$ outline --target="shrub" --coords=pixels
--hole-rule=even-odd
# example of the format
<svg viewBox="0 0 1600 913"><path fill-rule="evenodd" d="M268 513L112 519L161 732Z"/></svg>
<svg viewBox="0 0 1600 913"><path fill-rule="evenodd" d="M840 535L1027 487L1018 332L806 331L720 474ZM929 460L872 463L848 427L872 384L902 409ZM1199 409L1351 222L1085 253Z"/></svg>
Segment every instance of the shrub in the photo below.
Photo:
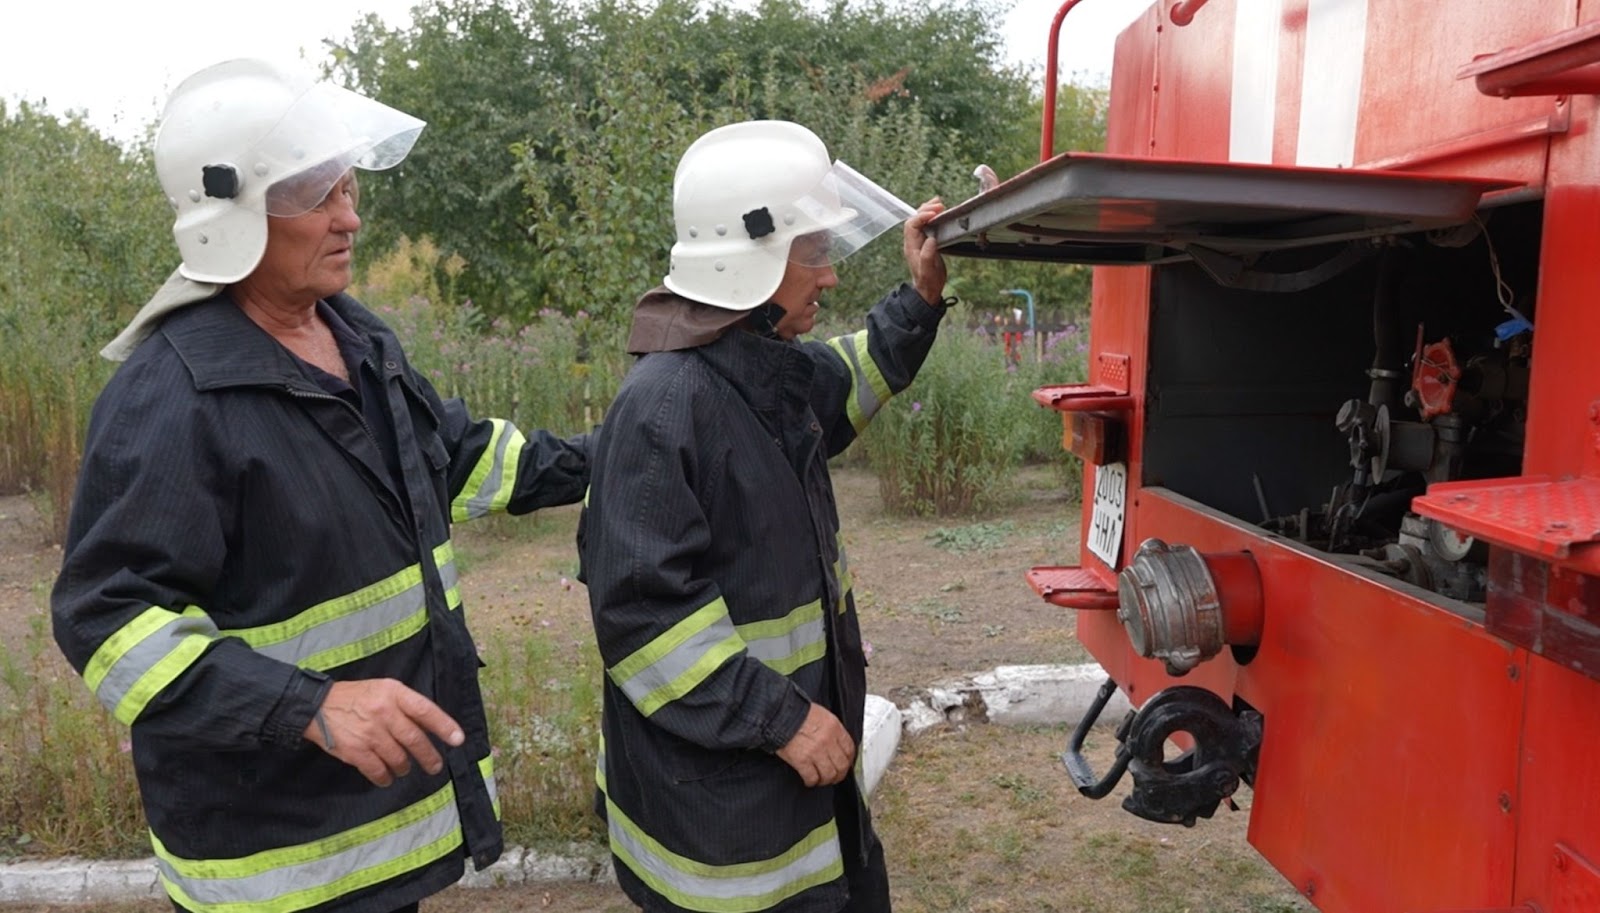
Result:
<svg viewBox="0 0 1600 913"><path fill-rule="evenodd" d="M1026 385L1007 365L1000 348L983 337L966 331L945 332L940 338L912 386L884 405L863 437L871 466L877 474L885 509L898 514L943 515L980 513L1002 502L1012 489L1010 472L1020 464L1024 441L1022 416L1031 405Z"/></svg>
<svg viewBox="0 0 1600 913"><path fill-rule="evenodd" d="M1043 385L1082 382L1087 345L1075 325L1044 340L1042 359L1027 357L1010 363L996 337L980 330L968 330L948 322L913 385L883 407L864 437L869 463L877 475L886 510L900 514L947 515L984 513L1002 504L1014 489L1010 473L1024 462L1049 463L1064 486L1075 487L1081 478L1080 460L1062 451L1062 423L1059 415L1037 406L1031 393Z"/></svg>
<svg viewBox="0 0 1600 913"><path fill-rule="evenodd" d="M454 258L442 258L432 242L402 240L395 250L374 264L354 294L394 328L414 366L435 385L442 396L463 398L474 415L506 418L525 431L540 427L561 434L576 433L597 424L614 395L627 363L620 342L603 338L595 322L582 311L571 317L550 311L541 312L530 324L516 328L503 319L491 321L470 300L454 304L450 288L440 288L433 277L440 271L452 276L461 269Z"/></svg>

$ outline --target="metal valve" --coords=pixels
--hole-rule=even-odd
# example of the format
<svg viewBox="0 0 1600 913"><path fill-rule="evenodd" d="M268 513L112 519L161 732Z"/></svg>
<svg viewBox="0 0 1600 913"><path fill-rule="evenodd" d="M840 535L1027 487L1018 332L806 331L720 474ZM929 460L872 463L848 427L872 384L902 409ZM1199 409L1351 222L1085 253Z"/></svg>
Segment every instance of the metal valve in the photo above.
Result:
<svg viewBox="0 0 1600 913"><path fill-rule="evenodd" d="M1128 566L1121 571L1118 583L1119 617L1138 655L1163 661L1170 675L1179 676L1220 652L1224 645L1250 646L1260 643L1262 608L1260 576L1249 553L1204 555L1189 545L1170 545L1156 538L1144 541Z"/></svg>

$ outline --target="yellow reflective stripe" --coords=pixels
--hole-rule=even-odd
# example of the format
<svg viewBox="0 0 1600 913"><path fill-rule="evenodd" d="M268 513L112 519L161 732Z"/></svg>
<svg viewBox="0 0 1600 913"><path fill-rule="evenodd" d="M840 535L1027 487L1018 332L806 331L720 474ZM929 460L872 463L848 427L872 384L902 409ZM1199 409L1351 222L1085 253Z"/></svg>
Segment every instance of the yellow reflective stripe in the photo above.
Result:
<svg viewBox="0 0 1600 913"><path fill-rule="evenodd" d="M495 816L497 820L501 819L501 807L494 770L493 753L482 758L478 763L479 771L483 778L490 798Z"/></svg>
<svg viewBox="0 0 1600 913"><path fill-rule="evenodd" d="M787 675L802 667L823 657L826 652L826 638L822 618L822 603L820 599L797 608L782 618L736 625L735 629L751 656L758 659L774 670Z"/></svg>
<svg viewBox="0 0 1600 913"><path fill-rule="evenodd" d="M731 634L706 650L698 659L679 675L644 694L633 702L644 717L650 716L667 704L688 694L729 658L738 654L745 647L736 634Z"/></svg>
<svg viewBox="0 0 1600 913"><path fill-rule="evenodd" d="M202 609L192 606L180 613L153 605L131 620L100 645L85 666L84 680L97 698L121 722L131 725L151 700L189 667L219 635L216 627Z"/></svg>
<svg viewBox="0 0 1600 913"><path fill-rule="evenodd" d="M728 659L746 647L733 626L724 599L717 597L679 622L608 670L608 675L643 715L650 716L666 704L688 693Z"/></svg>
<svg viewBox="0 0 1600 913"><path fill-rule="evenodd" d="M377 653L421 631L427 624L425 593L420 565L412 565L382 580L345 595L317 604L282 622L257 627L227 630L222 633L241 638L260 654L305 668L325 671Z"/></svg>
<svg viewBox="0 0 1600 913"><path fill-rule="evenodd" d="M226 634L242 639L253 648L260 649L285 642L301 636L320 626L416 588L420 603L422 576L420 565L411 565L395 574L345 595L315 605L284 621L262 626L227 630Z"/></svg>
<svg viewBox="0 0 1600 913"><path fill-rule="evenodd" d="M452 541L448 539L432 551L435 565L439 570L443 584L446 588L445 594L447 607L451 610L459 609L463 603L459 587L459 573L454 564L455 559Z"/></svg>
<svg viewBox="0 0 1600 913"><path fill-rule="evenodd" d="M858 434L892 395L889 385L870 354L867 329L855 333L830 339L826 343L835 350L851 370L851 388L847 397L846 407L847 417Z"/></svg>
<svg viewBox="0 0 1600 913"><path fill-rule="evenodd" d="M177 901L198 913L291 913L384 881L422 867L456 850L462 843L453 785L448 783L430 797L380 819L311 843L264 851L232 860L187 860L174 856L152 832L151 837L162 882Z"/></svg>
<svg viewBox="0 0 1600 913"><path fill-rule="evenodd" d="M610 849L643 883L681 908L706 913L749 913L765 910L808 889L844 877L836 822L832 819L813 830L787 851L769 859L726 865L715 865L694 860L672 851L640 829L608 796L606 802Z"/></svg>
<svg viewBox="0 0 1600 913"><path fill-rule="evenodd" d="M515 426L501 419L489 419L493 429L489 443L473 468L461 492L451 504L452 519L459 522L484 516L492 512L505 510L513 493L522 451L526 445L526 439Z"/></svg>

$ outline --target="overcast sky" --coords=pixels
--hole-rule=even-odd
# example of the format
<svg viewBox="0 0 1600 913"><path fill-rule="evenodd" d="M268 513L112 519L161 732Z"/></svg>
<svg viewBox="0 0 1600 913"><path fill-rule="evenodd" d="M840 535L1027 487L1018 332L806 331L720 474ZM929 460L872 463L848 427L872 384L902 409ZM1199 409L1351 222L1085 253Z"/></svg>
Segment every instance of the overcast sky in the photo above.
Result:
<svg viewBox="0 0 1600 913"><path fill-rule="evenodd" d="M392 25L404 25L416 0L281 0L252 4L213 0L155 0L145 3L104 0L34 0L12 4L0 17L0 97L42 102L54 113L80 109L97 128L123 141L138 136L157 116L169 90L191 72L216 61L243 55L322 62L321 38L346 35L351 24L367 13L375 13ZM1061 49L1063 73L1084 73L1093 78L1109 75L1112 44L1118 31L1150 5L1151 0L1085 0L1066 18ZM1049 26L1061 0L1016 0L1002 27L1011 59L1042 71Z"/></svg>

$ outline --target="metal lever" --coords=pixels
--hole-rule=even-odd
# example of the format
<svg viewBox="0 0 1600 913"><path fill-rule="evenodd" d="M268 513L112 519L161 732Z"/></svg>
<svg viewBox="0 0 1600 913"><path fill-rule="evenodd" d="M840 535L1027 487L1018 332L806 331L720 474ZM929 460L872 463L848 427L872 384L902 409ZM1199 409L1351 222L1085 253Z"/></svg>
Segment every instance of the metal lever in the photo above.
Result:
<svg viewBox="0 0 1600 913"><path fill-rule="evenodd" d="M1080 793L1089 799L1101 799L1110 793L1121 779L1132 757L1132 753L1126 749L1125 737L1133 718L1133 712L1126 715L1117 732L1119 746L1115 760L1103 778L1097 778L1089 761L1081 752L1088 733L1117 689L1115 681L1109 676L1098 690L1094 700L1072 734L1068 747L1061 757L1069 776Z"/></svg>

